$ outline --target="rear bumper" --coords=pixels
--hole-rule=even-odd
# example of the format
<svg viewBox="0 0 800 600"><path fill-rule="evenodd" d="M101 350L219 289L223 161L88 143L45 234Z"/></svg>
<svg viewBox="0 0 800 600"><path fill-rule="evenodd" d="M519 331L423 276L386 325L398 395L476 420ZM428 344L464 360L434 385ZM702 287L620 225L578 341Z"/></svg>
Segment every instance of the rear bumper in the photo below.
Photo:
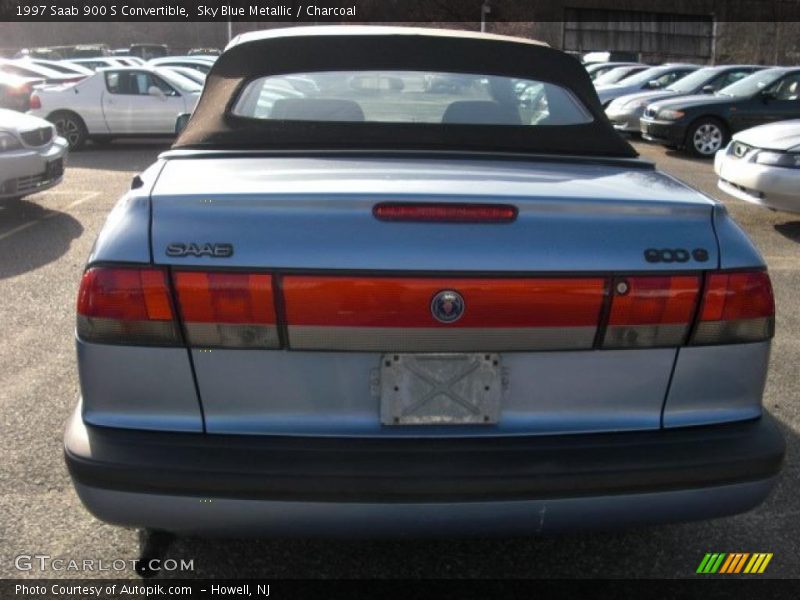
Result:
<svg viewBox="0 0 800 600"><path fill-rule="evenodd" d="M770 416L746 423L647 432L493 439L397 439L289 438L146 432L86 426L76 411L66 431L65 457L77 491L87 508L102 520L127 525L206 535L452 535L517 534L568 529L604 528L706 518L743 512L762 502L772 488L784 454L784 441Z"/></svg>

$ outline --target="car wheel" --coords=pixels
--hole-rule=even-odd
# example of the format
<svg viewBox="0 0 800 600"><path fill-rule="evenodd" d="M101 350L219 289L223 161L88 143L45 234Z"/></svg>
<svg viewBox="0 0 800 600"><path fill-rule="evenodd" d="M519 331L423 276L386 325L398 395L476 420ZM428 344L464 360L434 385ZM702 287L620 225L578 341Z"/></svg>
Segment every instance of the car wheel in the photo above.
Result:
<svg viewBox="0 0 800 600"><path fill-rule="evenodd" d="M687 135L686 148L695 156L703 158L711 157L727 143L727 131L724 125L720 121L710 118L704 118L697 121L690 127Z"/></svg>
<svg viewBox="0 0 800 600"><path fill-rule="evenodd" d="M66 139L69 144L70 150L78 150L86 143L87 137L87 130L83 121L77 114L69 112L62 112L51 115L49 119L56 127L58 134Z"/></svg>

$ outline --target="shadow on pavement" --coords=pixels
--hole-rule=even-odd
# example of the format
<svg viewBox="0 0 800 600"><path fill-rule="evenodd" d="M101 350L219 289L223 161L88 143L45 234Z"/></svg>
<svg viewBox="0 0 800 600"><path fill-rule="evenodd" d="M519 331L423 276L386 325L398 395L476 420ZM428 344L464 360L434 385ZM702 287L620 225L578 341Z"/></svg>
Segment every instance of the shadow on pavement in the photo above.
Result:
<svg viewBox="0 0 800 600"><path fill-rule="evenodd" d="M155 139L139 141L114 141L109 143L101 144L90 142L81 150L69 153L67 168L75 168L108 171L128 171L134 173L140 172L152 164L160 153L169 149L172 142L170 139Z"/></svg>
<svg viewBox="0 0 800 600"><path fill-rule="evenodd" d="M791 221L784 223L779 223L774 225L774 229L784 237L794 242L800 243L800 221Z"/></svg>
<svg viewBox="0 0 800 600"><path fill-rule="evenodd" d="M665 155L677 160L696 164L697 165L704 165L709 167L713 170L713 156L702 158L696 157L683 150L673 149L663 146Z"/></svg>
<svg viewBox="0 0 800 600"><path fill-rule="evenodd" d="M47 209L35 203L22 200L14 202L0 202L0 275L0 279L16 276L36 269L58 259L67 252L73 240L78 238L83 233L83 225L67 213ZM25 227L5 237L3 236L21 227Z"/></svg>

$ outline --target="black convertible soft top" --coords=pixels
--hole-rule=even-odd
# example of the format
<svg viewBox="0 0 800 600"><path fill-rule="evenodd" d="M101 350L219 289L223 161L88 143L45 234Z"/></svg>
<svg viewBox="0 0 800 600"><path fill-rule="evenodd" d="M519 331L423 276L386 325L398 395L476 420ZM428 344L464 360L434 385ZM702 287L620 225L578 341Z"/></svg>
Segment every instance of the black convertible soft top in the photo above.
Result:
<svg viewBox="0 0 800 600"><path fill-rule="evenodd" d="M201 98L190 121L174 145L174 149L235 150L424 150L561 154L612 157L637 157L636 151L615 132L605 116L588 74L574 58L543 44L519 38L438 29L362 26L322 26L267 30L239 36L219 58L209 74ZM246 82L265 76L294 73L351 70L396 70L486 74L548 82L570 90L592 114L593 120L586 124L537 126L363 122L328 122L255 119L233 115L230 109Z"/></svg>

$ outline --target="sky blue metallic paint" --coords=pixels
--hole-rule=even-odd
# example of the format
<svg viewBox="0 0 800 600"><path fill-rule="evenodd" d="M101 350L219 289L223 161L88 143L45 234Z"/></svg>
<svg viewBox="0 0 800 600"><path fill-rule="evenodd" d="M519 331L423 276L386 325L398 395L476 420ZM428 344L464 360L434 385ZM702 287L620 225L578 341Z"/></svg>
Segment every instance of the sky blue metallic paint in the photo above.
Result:
<svg viewBox="0 0 800 600"><path fill-rule="evenodd" d="M707 248L712 266L718 262L716 242L710 223L713 202L670 178L653 171L594 165L563 165L475 161L228 158L197 161L169 160L153 191L153 256L157 264L222 266L221 260L204 257L167 258L165 251L170 242L233 242L235 253L225 266L312 269L527 272L675 270L676 264L645 262L643 252L650 248ZM378 200L464 202L479 200L516 204L520 213L515 223L500 225L472 224L388 223L377 221L370 212ZM681 265L684 270L707 268L708 264L695 262Z"/></svg>

